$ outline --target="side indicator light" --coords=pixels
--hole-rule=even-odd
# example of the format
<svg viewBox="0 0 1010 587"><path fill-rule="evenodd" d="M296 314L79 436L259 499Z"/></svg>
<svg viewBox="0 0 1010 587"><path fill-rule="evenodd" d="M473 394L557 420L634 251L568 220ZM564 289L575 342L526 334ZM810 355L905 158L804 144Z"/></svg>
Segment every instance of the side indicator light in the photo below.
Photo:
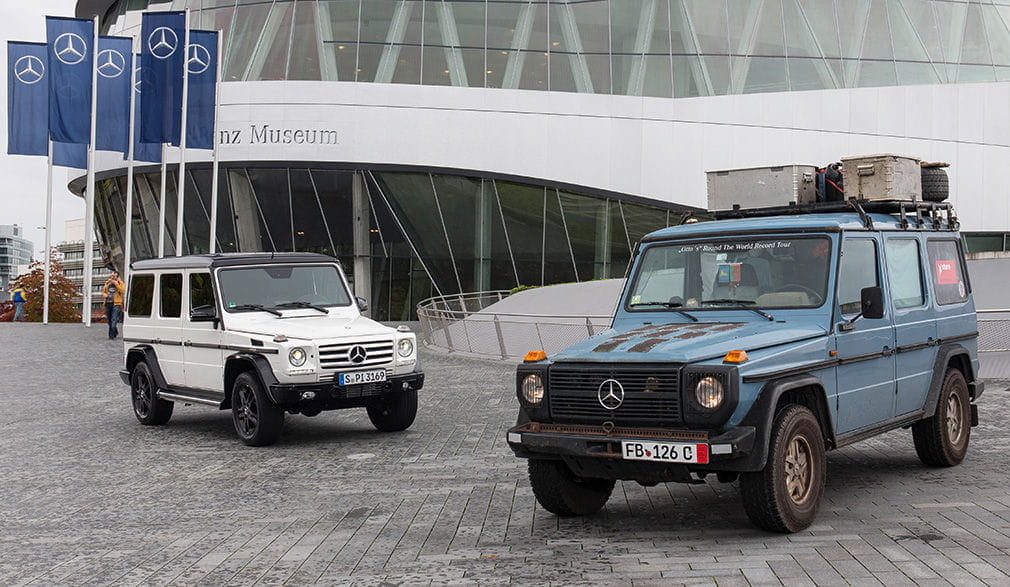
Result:
<svg viewBox="0 0 1010 587"><path fill-rule="evenodd" d="M526 354L524 358L524 362L534 362L544 360L548 357L545 352L541 350L536 351L530 351Z"/></svg>
<svg viewBox="0 0 1010 587"><path fill-rule="evenodd" d="M724 357L723 361L726 363L741 363L747 361L748 357L746 351L740 350L734 350L728 352Z"/></svg>
<svg viewBox="0 0 1010 587"><path fill-rule="evenodd" d="M839 353L835 350L830 350L828 354L829 354L830 357L836 357L838 354Z"/></svg>

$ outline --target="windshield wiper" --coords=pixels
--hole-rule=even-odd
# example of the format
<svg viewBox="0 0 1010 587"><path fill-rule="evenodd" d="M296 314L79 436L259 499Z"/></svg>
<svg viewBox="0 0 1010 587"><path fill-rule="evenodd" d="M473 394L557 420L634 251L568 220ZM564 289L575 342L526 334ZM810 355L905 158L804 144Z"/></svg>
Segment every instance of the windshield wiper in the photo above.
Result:
<svg viewBox="0 0 1010 587"><path fill-rule="evenodd" d="M231 306L228 310L245 311L262 311L267 312L273 314L277 316L282 316L282 313L275 310L271 308L267 308L262 305L256 304L240 304L242 305Z"/></svg>
<svg viewBox="0 0 1010 587"><path fill-rule="evenodd" d="M328 311L324 308L312 304L308 302L294 301L292 302L288 302L276 304L275 307L280 308L307 308L316 310L325 314L328 314Z"/></svg>
<svg viewBox="0 0 1010 587"><path fill-rule="evenodd" d="M677 303L656 301L657 302L641 302L629 304L629 307L634 307L650 305L659 305L665 308L673 311L695 322L698 322L698 318L686 312L685 310L681 309L682 304Z"/></svg>
<svg viewBox="0 0 1010 587"><path fill-rule="evenodd" d="M756 301L752 300L733 299L725 298L716 299L702 300L700 304L730 304L733 309L741 309L751 311L771 321L775 320L773 316L756 308L749 307L747 304L756 304Z"/></svg>

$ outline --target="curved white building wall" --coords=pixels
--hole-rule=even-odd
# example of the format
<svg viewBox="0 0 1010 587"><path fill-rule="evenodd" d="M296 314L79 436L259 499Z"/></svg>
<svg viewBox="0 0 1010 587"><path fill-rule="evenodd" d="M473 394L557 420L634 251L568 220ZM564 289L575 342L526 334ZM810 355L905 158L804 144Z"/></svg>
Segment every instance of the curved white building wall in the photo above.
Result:
<svg viewBox="0 0 1010 587"><path fill-rule="evenodd" d="M561 183L699 207L706 206L706 170L794 163L822 165L845 156L889 152L950 163L951 194L966 231L1010 231L1010 182L1004 180L1010 156L1010 82L849 89L676 99L492 89L339 82L257 81L222 84L221 161L313 161L463 170ZM188 151L188 161L208 160L210 152ZM123 162L104 156L105 169L122 168Z"/></svg>

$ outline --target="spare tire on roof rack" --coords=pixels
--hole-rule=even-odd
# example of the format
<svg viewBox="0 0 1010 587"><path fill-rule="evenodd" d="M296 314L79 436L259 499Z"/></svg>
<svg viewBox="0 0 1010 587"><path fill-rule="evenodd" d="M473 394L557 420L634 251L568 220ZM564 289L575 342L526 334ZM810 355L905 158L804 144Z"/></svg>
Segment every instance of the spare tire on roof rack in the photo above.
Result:
<svg viewBox="0 0 1010 587"><path fill-rule="evenodd" d="M922 200L930 202L941 202L947 199L949 195L949 180L945 169L950 163L931 163L923 162L921 165L921 186Z"/></svg>

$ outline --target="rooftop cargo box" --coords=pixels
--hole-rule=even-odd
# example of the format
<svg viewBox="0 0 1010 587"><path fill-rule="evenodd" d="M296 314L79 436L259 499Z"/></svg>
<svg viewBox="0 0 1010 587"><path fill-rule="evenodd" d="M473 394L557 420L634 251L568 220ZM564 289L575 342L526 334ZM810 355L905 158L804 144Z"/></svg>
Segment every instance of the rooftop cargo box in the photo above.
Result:
<svg viewBox="0 0 1010 587"><path fill-rule="evenodd" d="M865 156L842 158L845 197L866 200L902 200L921 201L922 185L920 159L892 154L878 154Z"/></svg>
<svg viewBox="0 0 1010 587"><path fill-rule="evenodd" d="M816 191L815 174L817 167L812 165L785 165L775 166L711 171L707 172L708 210L730 210L736 205L746 208L777 206L812 203L816 201Z"/></svg>

